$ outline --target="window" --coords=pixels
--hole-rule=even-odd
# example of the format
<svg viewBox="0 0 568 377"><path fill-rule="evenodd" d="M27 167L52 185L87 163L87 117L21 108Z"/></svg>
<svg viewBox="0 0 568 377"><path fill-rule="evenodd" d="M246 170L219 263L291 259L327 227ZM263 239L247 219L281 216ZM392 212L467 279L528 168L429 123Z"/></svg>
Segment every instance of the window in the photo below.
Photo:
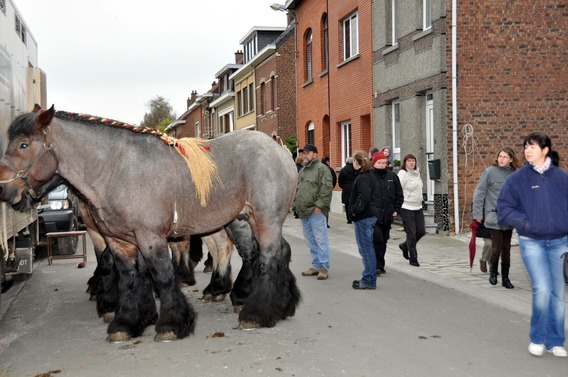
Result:
<svg viewBox="0 0 568 377"><path fill-rule="evenodd" d="M344 56L344 61L358 54L359 53L358 44L358 13L356 12L343 21L343 34Z"/></svg>
<svg viewBox="0 0 568 377"><path fill-rule="evenodd" d="M310 121L309 125L308 123L307 134L307 143L310 144L315 144L315 127L314 123Z"/></svg>
<svg viewBox="0 0 568 377"><path fill-rule="evenodd" d="M248 113L249 112L248 103L248 87L245 87L243 90L243 111L242 113L243 115Z"/></svg>
<svg viewBox="0 0 568 377"><path fill-rule="evenodd" d="M246 42L245 41L244 48L243 58L245 64L247 63L256 55L257 51L257 36L255 33L255 35Z"/></svg>
<svg viewBox="0 0 568 377"><path fill-rule="evenodd" d="M342 156L342 160L345 161L352 154L351 147L351 120L347 121L341 122L341 140Z"/></svg>
<svg viewBox="0 0 568 377"><path fill-rule="evenodd" d="M272 92L271 101L272 101L271 106L272 110L276 111L277 101L277 93L276 89L277 89L276 81L276 77L272 75L271 80L271 88Z"/></svg>
<svg viewBox="0 0 568 377"><path fill-rule="evenodd" d="M322 51L323 71L327 71L329 67L329 42L328 25L328 21L327 14L325 14L323 20L323 36Z"/></svg>
<svg viewBox="0 0 568 377"><path fill-rule="evenodd" d="M253 83L249 84L249 111L253 112L255 108L254 103L255 103L254 99L254 95L255 93L253 87Z"/></svg>
<svg viewBox="0 0 568 377"><path fill-rule="evenodd" d="M306 34L305 43L305 82L309 82L313 80L313 66L312 43L312 31L308 30Z"/></svg>
<svg viewBox="0 0 568 377"><path fill-rule="evenodd" d="M431 9L431 0L422 0L423 2L423 31L432 27L432 21L431 16L432 18Z"/></svg>
<svg viewBox="0 0 568 377"><path fill-rule="evenodd" d="M218 120L216 136L231 132L233 129L233 111L231 111L224 113L220 114Z"/></svg>
<svg viewBox="0 0 568 377"><path fill-rule="evenodd" d="M0 9L5 15L6 13L6 1L4 0L0 0Z"/></svg>
<svg viewBox="0 0 568 377"><path fill-rule="evenodd" d="M398 43L397 24L397 13L396 0L391 0L391 41L392 45L394 45Z"/></svg>
<svg viewBox="0 0 568 377"><path fill-rule="evenodd" d="M264 82L260 84L260 114L265 114L266 112L266 86Z"/></svg>
<svg viewBox="0 0 568 377"><path fill-rule="evenodd" d="M16 33L23 42L26 43L26 35L27 35L25 26L23 24L21 21L20 17L16 14L15 17L15 29Z"/></svg>
<svg viewBox="0 0 568 377"><path fill-rule="evenodd" d="M237 96L237 100L238 116L244 115L243 114L243 104L242 95L242 91L238 91Z"/></svg>
<svg viewBox="0 0 568 377"><path fill-rule="evenodd" d="M195 124L195 134L198 139L201 135L200 132L200 124L198 120Z"/></svg>
<svg viewBox="0 0 568 377"><path fill-rule="evenodd" d="M396 156L400 157L400 102L393 102L392 105L392 149L391 153L393 154L393 160Z"/></svg>

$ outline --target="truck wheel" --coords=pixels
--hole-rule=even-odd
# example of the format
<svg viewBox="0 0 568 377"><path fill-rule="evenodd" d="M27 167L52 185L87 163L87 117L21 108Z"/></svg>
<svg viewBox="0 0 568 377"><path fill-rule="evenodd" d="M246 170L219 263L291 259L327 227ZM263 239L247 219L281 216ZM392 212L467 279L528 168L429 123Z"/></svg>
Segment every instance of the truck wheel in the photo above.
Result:
<svg viewBox="0 0 568 377"><path fill-rule="evenodd" d="M57 244L58 254L63 255L72 255L76 253L78 244L78 235L73 237L63 237L57 238ZM76 217L73 221L70 231L78 231L78 223Z"/></svg>

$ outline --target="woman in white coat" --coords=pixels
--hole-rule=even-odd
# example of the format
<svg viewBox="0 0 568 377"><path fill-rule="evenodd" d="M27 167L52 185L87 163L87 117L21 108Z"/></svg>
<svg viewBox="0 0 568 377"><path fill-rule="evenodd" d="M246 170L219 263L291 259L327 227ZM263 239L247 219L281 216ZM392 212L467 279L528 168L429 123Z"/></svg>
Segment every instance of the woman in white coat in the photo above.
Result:
<svg viewBox="0 0 568 377"><path fill-rule="evenodd" d="M416 244L425 234L425 223L422 205L423 197L423 184L417 164L415 155L407 154L404 158L401 165L401 169L398 174L403 191L404 197L404 202L401 209L401 213L407 240L399 245L405 259L409 260L409 264L413 266L419 267Z"/></svg>

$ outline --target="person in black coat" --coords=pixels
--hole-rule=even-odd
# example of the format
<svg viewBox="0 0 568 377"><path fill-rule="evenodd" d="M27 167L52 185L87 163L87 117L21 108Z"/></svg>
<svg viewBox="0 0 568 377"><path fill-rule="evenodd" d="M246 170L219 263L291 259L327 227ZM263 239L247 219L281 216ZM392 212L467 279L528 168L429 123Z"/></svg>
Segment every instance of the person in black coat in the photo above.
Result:
<svg viewBox="0 0 568 377"><path fill-rule="evenodd" d="M346 218L348 225L352 223L349 213L349 201L352 189L352 186L358 174L359 170L355 169L353 163L353 158L349 157L346 161L346 165L341 169L339 174L338 181L339 186L342 190L341 199L345 207Z"/></svg>
<svg viewBox="0 0 568 377"><path fill-rule="evenodd" d="M330 159L328 156L324 156L321 161L324 164L329 168L332 178L332 188L335 188L337 181L337 176L335 171L330 165Z"/></svg>
<svg viewBox="0 0 568 377"><path fill-rule="evenodd" d="M377 275L385 273L385 255L387 242L390 237L390 231L393 220L400 211L404 200L403 190L398 176L392 171L387 169L388 161L384 153L379 151L374 154L372 160L373 167L372 174L375 179L376 183L374 194L374 200L378 210L377 222L374 228L374 233L373 240L377 262Z"/></svg>

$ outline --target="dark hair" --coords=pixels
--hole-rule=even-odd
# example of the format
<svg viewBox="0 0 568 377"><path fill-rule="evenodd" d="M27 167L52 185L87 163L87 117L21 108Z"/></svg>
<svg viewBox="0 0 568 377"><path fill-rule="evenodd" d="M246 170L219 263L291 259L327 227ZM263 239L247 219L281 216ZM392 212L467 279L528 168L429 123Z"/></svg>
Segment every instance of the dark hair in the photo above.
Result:
<svg viewBox="0 0 568 377"><path fill-rule="evenodd" d="M327 156L324 156L321 161L322 163L327 164L330 160L331 159Z"/></svg>
<svg viewBox="0 0 568 377"><path fill-rule="evenodd" d="M361 166L360 174L361 173L371 170L372 167L371 162L367 157L367 155L365 151L359 150L353 155L353 159Z"/></svg>
<svg viewBox="0 0 568 377"><path fill-rule="evenodd" d="M560 158L558 153L552 150L551 140L547 134L540 132L535 132L528 135L524 138L523 145L525 147L528 145L537 144L542 151L547 146L549 150L546 156L551 158L552 164L559 167L559 162Z"/></svg>
<svg viewBox="0 0 568 377"><path fill-rule="evenodd" d="M417 164L417 160L415 156L411 154L407 154L403 159L401 166L401 170L403 170L407 171L406 166L406 164L407 160L412 159L414 159L416 162L415 169L413 170L416 170L418 166Z"/></svg>
<svg viewBox="0 0 568 377"><path fill-rule="evenodd" d="M369 156L367 157L372 158L373 154L379 151L379 149L378 148L373 146L374 147L371 147L369 151Z"/></svg>
<svg viewBox="0 0 568 377"><path fill-rule="evenodd" d="M519 166L518 164L518 160L515 153L512 148L508 147L504 147L498 151L496 157L494 164L494 166L498 166L498 157L501 152L504 152L508 154L511 159L510 165L513 171L517 170Z"/></svg>

